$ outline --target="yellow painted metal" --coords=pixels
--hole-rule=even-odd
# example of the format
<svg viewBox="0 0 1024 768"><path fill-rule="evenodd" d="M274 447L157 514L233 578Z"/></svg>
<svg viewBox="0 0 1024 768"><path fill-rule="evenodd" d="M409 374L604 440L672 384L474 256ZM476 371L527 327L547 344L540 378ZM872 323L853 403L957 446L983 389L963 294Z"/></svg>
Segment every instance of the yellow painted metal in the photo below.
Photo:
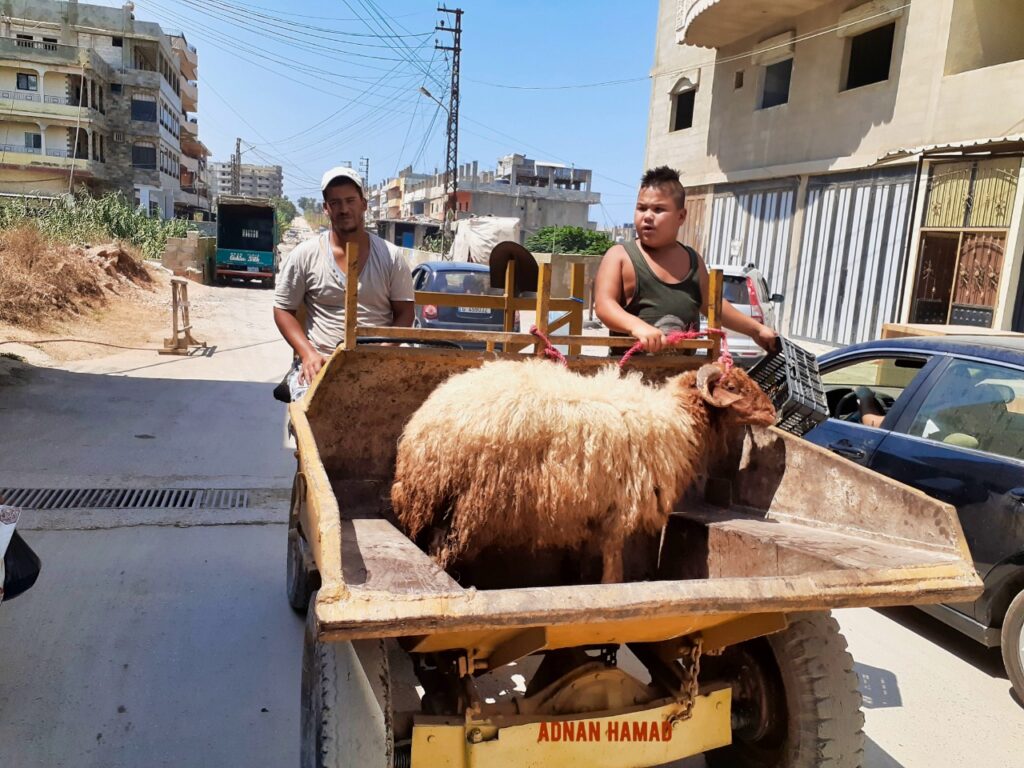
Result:
<svg viewBox="0 0 1024 768"><path fill-rule="evenodd" d="M1000 158L978 162L973 188L971 192L971 205L968 226L972 228L1009 228L1021 161L1019 157L1012 158Z"/></svg>
<svg viewBox="0 0 1024 768"><path fill-rule="evenodd" d="M659 706L584 717L554 717L545 719L508 717L458 723L417 722L413 729L412 768L501 768L506 765L521 768L538 768L558 765L594 768L648 768L702 753L731 743L731 689L725 688L697 697L691 719L673 720L682 707L674 701Z"/></svg>
<svg viewBox="0 0 1024 768"><path fill-rule="evenodd" d="M953 227L958 228L964 225L966 207L970 190L970 185L973 162L968 162L935 164L932 169L929 184L924 227Z"/></svg>

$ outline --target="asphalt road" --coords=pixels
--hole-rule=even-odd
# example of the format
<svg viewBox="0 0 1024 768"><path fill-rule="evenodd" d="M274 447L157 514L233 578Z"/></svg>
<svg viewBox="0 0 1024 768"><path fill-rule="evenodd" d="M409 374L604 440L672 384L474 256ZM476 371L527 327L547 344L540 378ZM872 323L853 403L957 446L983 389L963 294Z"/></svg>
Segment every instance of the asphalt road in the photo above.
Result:
<svg viewBox="0 0 1024 768"><path fill-rule="evenodd" d="M282 444L283 407L271 400L270 390L282 374L287 351L271 324L269 292L235 287L216 293L220 308L196 326L215 346L212 354L185 359L130 352L62 370L33 369L25 381L0 387L0 486L120 486L249 488L252 502L246 509L25 513L24 535L43 557L44 572L35 589L0 608L0 766L22 768L134 768L141 766L276 768L297 764L301 625L284 598L285 499L294 461ZM958 766L1024 766L1024 710L1012 696L996 650L988 652L913 609L879 612L860 609L838 611L861 677L869 741L864 763L871 768Z"/></svg>

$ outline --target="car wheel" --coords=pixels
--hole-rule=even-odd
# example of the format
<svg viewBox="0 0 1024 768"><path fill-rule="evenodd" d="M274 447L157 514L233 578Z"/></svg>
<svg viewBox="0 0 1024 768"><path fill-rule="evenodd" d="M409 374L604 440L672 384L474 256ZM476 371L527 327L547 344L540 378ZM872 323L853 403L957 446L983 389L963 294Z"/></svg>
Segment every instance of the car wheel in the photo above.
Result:
<svg viewBox="0 0 1024 768"><path fill-rule="evenodd" d="M1012 600L1005 615L1001 632L1001 649L1004 665L1011 683L1018 698L1024 703L1024 590Z"/></svg>

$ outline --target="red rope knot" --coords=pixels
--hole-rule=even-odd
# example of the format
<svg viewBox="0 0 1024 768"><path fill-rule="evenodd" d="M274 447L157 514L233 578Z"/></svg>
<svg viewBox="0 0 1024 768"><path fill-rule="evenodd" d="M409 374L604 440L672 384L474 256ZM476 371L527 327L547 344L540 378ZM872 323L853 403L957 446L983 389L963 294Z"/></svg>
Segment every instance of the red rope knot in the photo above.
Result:
<svg viewBox="0 0 1024 768"><path fill-rule="evenodd" d="M567 361L564 355L556 348L552 344L547 336L538 329L536 325L532 325L530 329L530 333L539 339L544 345L543 351L545 356L564 365L567 365Z"/></svg>
<svg viewBox="0 0 1024 768"><path fill-rule="evenodd" d="M726 333L719 329L706 329L708 330L672 331L666 337L666 343L671 346L681 341L699 338L704 336L717 335L721 338L720 354L717 362L721 363L726 373L733 368L734 361L728 350ZM618 363L620 369L624 368L635 354L643 349L643 343L638 341L628 350Z"/></svg>

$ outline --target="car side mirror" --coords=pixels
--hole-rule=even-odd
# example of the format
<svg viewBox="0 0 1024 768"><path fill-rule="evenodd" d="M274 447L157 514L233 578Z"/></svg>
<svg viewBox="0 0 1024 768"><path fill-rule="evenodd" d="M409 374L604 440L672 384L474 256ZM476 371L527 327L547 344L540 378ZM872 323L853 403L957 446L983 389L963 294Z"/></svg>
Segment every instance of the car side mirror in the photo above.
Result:
<svg viewBox="0 0 1024 768"><path fill-rule="evenodd" d="M780 293L775 293L771 295L770 300L773 303L780 303L784 301L784 295Z"/></svg>

